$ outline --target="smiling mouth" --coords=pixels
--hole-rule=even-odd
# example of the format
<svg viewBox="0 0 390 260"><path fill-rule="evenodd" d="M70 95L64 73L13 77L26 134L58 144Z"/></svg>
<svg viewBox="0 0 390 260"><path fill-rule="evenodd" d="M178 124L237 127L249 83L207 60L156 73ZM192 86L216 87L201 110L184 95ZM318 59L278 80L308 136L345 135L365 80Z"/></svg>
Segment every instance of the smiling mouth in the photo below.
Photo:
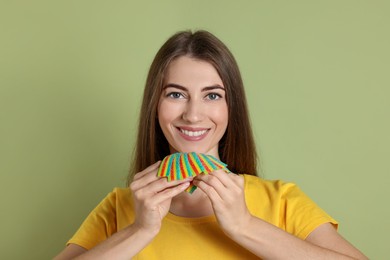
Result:
<svg viewBox="0 0 390 260"><path fill-rule="evenodd" d="M197 137L202 135L206 133L207 131L208 130L192 131L181 129L179 129L181 132L182 133L185 135L192 137Z"/></svg>
<svg viewBox="0 0 390 260"><path fill-rule="evenodd" d="M179 127L177 127L177 129L180 133L182 137L189 141L198 141L204 138L207 134L210 129L206 128L198 129L186 129Z"/></svg>

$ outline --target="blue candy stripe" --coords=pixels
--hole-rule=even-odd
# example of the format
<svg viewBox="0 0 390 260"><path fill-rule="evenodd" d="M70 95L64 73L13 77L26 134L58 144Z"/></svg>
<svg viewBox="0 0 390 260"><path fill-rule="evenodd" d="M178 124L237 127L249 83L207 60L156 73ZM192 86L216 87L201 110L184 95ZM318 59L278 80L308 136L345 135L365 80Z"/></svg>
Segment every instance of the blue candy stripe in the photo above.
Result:
<svg viewBox="0 0 390 260"><path fill-rule="evenodd" d="M181 176L180 161L180 154L175 154L176 170L176 178L174 179L178 180L182 179Z"/></svg>
<svg viewBox="0 0 390 260"><path fill-rule="evenodd" d="M166 176L167 176L169 181L173 180L172 179L171 172L173 157L174 156L171 156L170 155L169 160L167 164L167 168L166 172L167 172Z"/></svg>

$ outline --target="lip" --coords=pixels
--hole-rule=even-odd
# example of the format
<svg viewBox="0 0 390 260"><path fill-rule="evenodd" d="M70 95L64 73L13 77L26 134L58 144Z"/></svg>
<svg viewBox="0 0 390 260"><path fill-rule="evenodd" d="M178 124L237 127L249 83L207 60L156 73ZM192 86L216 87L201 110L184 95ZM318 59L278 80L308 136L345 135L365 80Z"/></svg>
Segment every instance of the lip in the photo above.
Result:
<svg viewBox="0 0 390 260"><path fill-rule="evenodd" d="M176 127L177 130L180 136L184 139L188 141L199 141L205 138L207 135L210 129L211 128L203 128L185 127ZM191 132L198 132L205 131L204 133L196 136L195 135L191 136L186 134L181 131L183 130Z"/></svg>

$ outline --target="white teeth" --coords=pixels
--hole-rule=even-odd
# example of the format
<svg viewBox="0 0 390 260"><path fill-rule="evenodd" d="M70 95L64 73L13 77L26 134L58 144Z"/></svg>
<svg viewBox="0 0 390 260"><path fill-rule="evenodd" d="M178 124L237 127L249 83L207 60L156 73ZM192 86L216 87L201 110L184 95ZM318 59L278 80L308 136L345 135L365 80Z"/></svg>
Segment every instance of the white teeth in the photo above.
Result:
<svg viewBox="0 0 390 260"><path fill-rule="evenodd" d="M182 132L182 133L191 137L195 136L195 137L203 135L205 133L206 133L207 130L197 131L190 131L182 129L179 130Z"/></svg>

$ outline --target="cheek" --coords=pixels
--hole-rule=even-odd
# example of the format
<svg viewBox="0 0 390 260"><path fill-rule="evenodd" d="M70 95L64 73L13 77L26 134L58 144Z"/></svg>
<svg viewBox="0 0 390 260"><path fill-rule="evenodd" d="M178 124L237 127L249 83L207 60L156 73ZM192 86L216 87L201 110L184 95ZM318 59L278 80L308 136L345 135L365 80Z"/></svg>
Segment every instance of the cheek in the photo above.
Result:
<svg viewBox="0 0 390 260"><path fill-rule="evenodd" d="M167 118L167 113L163 111L166 111L164 110L159 110L158 117L158 121L160 125L160 126L162 129L166 128L166 125L168 121L169 123L169 118Z"/></svg>
<svg viewBox="0 0 390 260"><path fill-rule="evenodd" d="M161 101L158 106L158 113L157 111L158 119L159 123L161 128L167 127L165 126L170 123L174 120L177 115L177 109L173 106L167 102Z"/></svg>
<svg viewBox="0 0 390 260"><path fill-rule="evenodd" d="M222 106L212 110L212 116L213 120L217 125L218 123L218 127L222 128L226 128L228 123L228 111L227 106Z"/></svg>
<svg viewBox="0 0 390 260"><path fill-rule="evenodd" d="M166 108L165 110L163 102L160 101L158 105L157 112L157 116L160 127L164 130L164 126L166 119L166 112L165 114Z"/></svg>

